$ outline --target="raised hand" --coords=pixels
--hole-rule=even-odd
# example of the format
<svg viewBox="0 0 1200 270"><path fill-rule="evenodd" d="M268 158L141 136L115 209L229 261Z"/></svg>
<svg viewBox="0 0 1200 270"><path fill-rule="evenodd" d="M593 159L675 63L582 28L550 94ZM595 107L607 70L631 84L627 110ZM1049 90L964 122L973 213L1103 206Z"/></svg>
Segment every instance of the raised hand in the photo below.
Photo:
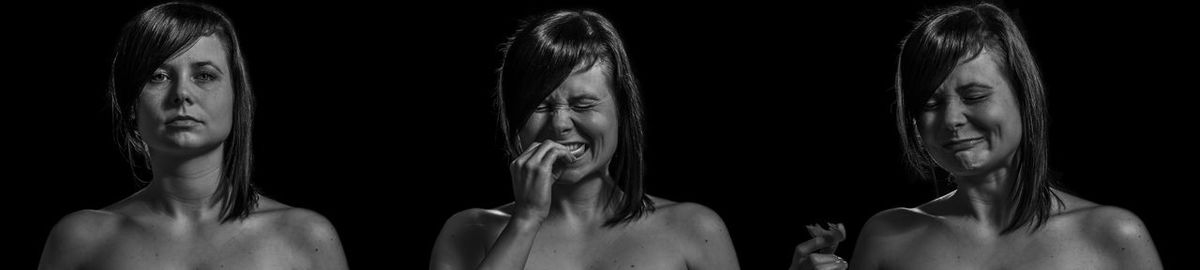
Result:
<svg viewBox="0 0 1200 270"><path fill-rule="evenodd" d="M839 243L845 239L845 230L844 225L840 224L826 224L827 229L817 225L807 225L806 228L813 238L798 245L795 250L790 270L800 270L817 269L821 270L838 269L845 269L849 266L843 259L833 254L836 250Z"/></svg>
<svg viewBox="0 0 1200 270"><path fill-rule="evenodd" d="M566 147L550 140L542 142L534 142L520 155L510 163L510 172L512 180L515 205L514 219L539 224L549 213L552 185L557 178L557 174L553 167L558 161L573 162L575 158Z"/></svg>

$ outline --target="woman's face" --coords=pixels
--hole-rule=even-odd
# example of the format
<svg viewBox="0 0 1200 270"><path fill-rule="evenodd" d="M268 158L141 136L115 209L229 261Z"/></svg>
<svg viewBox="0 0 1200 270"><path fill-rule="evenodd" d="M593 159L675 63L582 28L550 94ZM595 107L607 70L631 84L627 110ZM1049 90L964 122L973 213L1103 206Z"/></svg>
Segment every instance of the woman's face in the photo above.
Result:
<svg viewBox="0 0 1200 270"><path fill-rule="evenodd" d="M151 149L157 152L183 154L210 150L221 145L230 132L232 121L233 90L226 49L220 40L214 34L199 38L191 47L181 54L164 62L153 74L151 78L143 87L137 103L137 117L138 127L143 139Z"/></svg>
<svg viewBox="0 0 1200 270"><path fill-rule="evenodd" d="M1020 142L1022 131L1021 119L1016 99L1008 81L1001 72L992 54L986 49L975 58L956 67L925 104L922 112L917 118L919 130L924 148L939 166L956 176L969 176L989 171L1000 166L1008 166Z"/></svg>
<svg viewBox="0 0 1200 270"><path fill-rule="evenodd" d="M558 183L574 183L591 173L607 173L608 165L618 144L618 127L616 105L611 88L610 78L607 73L607 64L597 63L588 70L572 74L536 108L519 134L523 148L529 147L533 142L554 141L567 147L578 159L574 162L565 164L561 161L554 165L555 172L559 174Z"/></svg>

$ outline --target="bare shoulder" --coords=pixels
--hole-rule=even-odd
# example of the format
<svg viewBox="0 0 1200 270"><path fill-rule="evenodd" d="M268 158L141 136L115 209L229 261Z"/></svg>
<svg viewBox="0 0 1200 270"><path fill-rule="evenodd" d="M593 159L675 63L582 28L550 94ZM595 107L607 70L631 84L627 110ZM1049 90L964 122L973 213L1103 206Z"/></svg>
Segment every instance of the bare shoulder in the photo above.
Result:
<svg viewBox="0 0 1200 270"><path fill-rule="evenodd" d="M259 207L251 214L250 219L255 219L276 232L286 236L292 240L299 240L305 242L337 241L337 233L332 223L324 216L314 211L303 208L289 206L265 197L260 197Z"/></svg>
<svg viewBox="0 0 1200 270"><path fill-rule="evenodd" d="M863 269L878 269L883 262L891 260L897 254L910 247L913 242L940 224L937 217L926 212L919 208L894 208L885 210L875 214L864 224L858 236L850 265Z"/></svg>
<svg viewBox="0 0 1200 270"><path fill-rule="evenodd" d="M870 218L863 227L862 236L869 236L888 237L915 233L923 231L939 223L937 217L926 212L919 208L892 208L877 213Z"/></svg>
<svg viewBox="0 0 1200 270"><path fill-rule="evenodd" d="M864 225L860 237L860 242L864 237L875 238L887 238L889 242L894 243L898 240L907 240L903 237L911 237L921 235L927 232L934 231L940 228L944 228L945 217L957 214L948 200L956 193L952 192L918 206L911 208L898 207L885 210L875 214Z"/></svg>
<svg viewBox="0 0 1200 270"><path fill-rule="evenodd" d="M430 269L459 269L464 262L477 263L484 258L486 251L499 235L510 219L513 205L511 204L491 209L473 208L460 211L449 217L445 222L434 244L430 264Z"/></svg>
<svg viewBox="0 0 1200 270"><path fill-rule="evenodd" d="M44 247L41 259L42 268L48 269L69 268L85 261L99 248L104 246L107 241L119 233L121 224L126 217L115 212L100 210L81 210L67 215L60 219L52 229Z"/></svg>
<svg viewBox="0 0 1200 270"><path fill-rule="evenodd" d="M1142 220L1134 213L1126 209L1114 206L1100 205L1093 205L1086 207L1078 208L1062 214L1067 218L1074 219L1072 223L1078 225L1078 230L1092 240L1107 243L1103 246L1124 246L1131 243L1144 242L1150 242L1149 232Z"/></svg>
<svg viewBox="0 0 1200 270"><path fill-rule="evenodd" d="M1097 232L1112 239L1124 241L1139 241L1143 238L1148 238L1148 230L1140 218L1131 211L1115 206L1097 206L1088 208L1084 224L1092 224L1088 227L1093 227Z"/></svg>
<svg viewBox="0 0 1200 270"><path fill-rule="evenodd" d="M466 209L458 212L449 217L444 224L441 233L442 237L447 237L453 239L469 241L473 243L493 239L502 231L511 217L512 207L512 203L492 209L476 208Z"/></svg>
<svg viewBox="0 0 1200 270"><path fill-rule="evenodd" d="M1059 195L1063 202L1063 209L1055 215L1055 218L1067 219L1072 224L1078 224L1078 230L1093 238L1106 239L1112 241L1135 241L1141 238L1148 238L1148 232L1143 222L1137 215L1130 211L1120 207L1097 204L1069 194L1061 193Z"/></svg>
<svg viewBox="0 0 1200 270"><path fill-rule="evenodd" d="M1126 269L1161 269L1161 263L1147 227L1139 217L1131 211L1123 208L1097 204L1065 193L1060 195L1063 201L1064 209L1054 217L1064 224L1071 224L1070 229L1076 231L1096 248L1112 258L1119 268Z"/></svg>
<svg viewBox="0 0 1200 270"><path fill-rule="evenodd" d="M497 232L503 228L512 216L513 204L511 203L498 207L489 209L481 208L472 208L463 210L456 213L447 219L443 227L443 231L450 229L454 230L493 231Z"/></svg>
<svg viewBox="0 0 1200 270"><path fill-rule="evenodd" d="M312 210L289 206L263 196L260 199L258 208L247 218L252 222L260 225L272 235L280 237L290 244L293 248L303 253L303 255L311 260L317 268L328 269L346 269L346 263L343 249L338 235L333 223L324 216Z"/></svg>
<svg viewBox="0 0 1200 270"><path fill-rule="evenodd" d="M662 236L668 236L669 238L655 238L655 241L664 240L677 244L689 267L694 267L704 269L738 269L737 256L727 228L721 217L711 208L697 203L687 202L677 202L650 196L656 210L650 212L644 224L651 224L650 229L642 232L647 232Z"/></svg>
<svg viewBox="0 0 1200 270"><path fill-rule="evenodd" d="M80 210L67 215L60 219L56 224L51 231L51 239L82 243L87 243L96 242L115 234L118 230L124 216L115 212L100 210Z"/></svg>
<svg viewBox="0 0 1200 270"><path fill-rule="evenodd" d="M655 224L659 224L668 227L669 230L680 232L687 232L695 236L706 238L710 238L714 236L723 236L727 237L728 233L726 226L722 219L715 211L708 207L697 203L689 202L677 202L655 197L651 197L656 209L649 214L648 218Z"/></svg>
<svg viewBox="0 0 1200 270"><path fill-rule="evenodd" d="M694 223L697 225L702 225L706 223L710 225L718 225L713 223L719 223L723 224L720 217L715 211L708 207L698 203L688 202L678 202L656 197L651 197L655 207L655 211L650 214L658 218L676 222L681 222Z"/></svg>

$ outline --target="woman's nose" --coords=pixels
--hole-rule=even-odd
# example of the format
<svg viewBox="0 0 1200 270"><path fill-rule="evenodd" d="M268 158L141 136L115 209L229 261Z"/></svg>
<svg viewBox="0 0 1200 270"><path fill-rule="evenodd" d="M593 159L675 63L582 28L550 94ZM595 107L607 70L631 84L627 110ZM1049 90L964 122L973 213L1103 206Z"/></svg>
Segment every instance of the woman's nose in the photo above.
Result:
<svg viewBox="0 0 1200 270"><path fill-rule="evenodd" d="M554 132L559 135L568 133L573 131L573 122L571 118L571 112L570 108L556 108L553 115L551 120L552 122L551 124Z"/></svg>
<svg viewBox="0 0 1200 270"><path fill-rule="evenodd" d="M955 100L956 101L951 101L946 104L943 117L945 127L951 131L956 131L966 125L967 121L967 115L968 111L962 102Z"/></svg>
<svg viewBox="0 0 1200 270"><path fill-rule="evenodd" d="M185 80L176 80L174 83L170 92L171 96L169 97L171 105L182 106L190 105L195 103L194 90L195 85Z"/></svg>

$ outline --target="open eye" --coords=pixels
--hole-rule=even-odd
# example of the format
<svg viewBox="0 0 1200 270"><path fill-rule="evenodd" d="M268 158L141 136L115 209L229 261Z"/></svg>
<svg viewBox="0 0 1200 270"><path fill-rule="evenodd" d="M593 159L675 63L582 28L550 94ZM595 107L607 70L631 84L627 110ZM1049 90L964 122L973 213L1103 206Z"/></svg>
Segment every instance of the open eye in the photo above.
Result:
<svg viewBox="0 0 1200 270"><path fill-rule="evenodd" d="M168 81L170 79L168 74L166 72L162 71L157 71L150 77L150 82L155 83L160 83Z"/></svg>
<svg viewBox="0 0 1200 270"><path fill-rule="evenodd" d="M208 72L200 72L193 76L195 81L200 82L207 82L214 81L218 78L215 74Z"/></svg>

